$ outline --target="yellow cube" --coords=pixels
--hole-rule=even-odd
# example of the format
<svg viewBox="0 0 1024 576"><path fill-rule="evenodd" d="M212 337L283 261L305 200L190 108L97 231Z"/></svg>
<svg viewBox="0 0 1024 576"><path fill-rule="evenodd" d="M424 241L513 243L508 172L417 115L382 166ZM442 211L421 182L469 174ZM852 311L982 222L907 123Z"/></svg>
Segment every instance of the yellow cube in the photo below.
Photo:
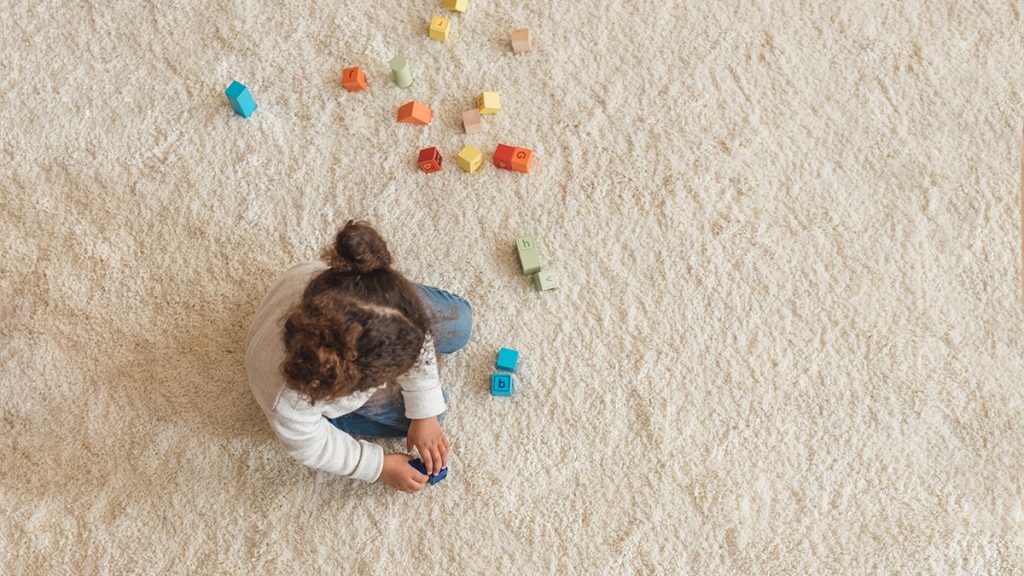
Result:
<svg viewBox="0 0 1024 576"><path fill-rule="evenodd" d="M449 36L451 24L449 19L439 16L435 16L432 20L429 29L429 34L430 38L440 41L446 41Z"/></svg>
<svg viewBox="0 0 1024 576"><path fill-rule="evenodd" d="M460 168L465 171L471 173L475 172L481 167L483 158L481 151L472 146L466 146L457 154L457 162Z"/></svg>
<svg viewBox="0 0 1024 576"><path fill-rule="evenodd" d="M443 7L451 11L463 13L467 10L468 0L444 0Z"/></svg>
<svg viewBox="0 0 1024 576"><path fill-rule="evenodd" d="M488 115L494 115L501 109L499 95L497 92L483 92L477 99L477 105L481 114Z"/></svg>

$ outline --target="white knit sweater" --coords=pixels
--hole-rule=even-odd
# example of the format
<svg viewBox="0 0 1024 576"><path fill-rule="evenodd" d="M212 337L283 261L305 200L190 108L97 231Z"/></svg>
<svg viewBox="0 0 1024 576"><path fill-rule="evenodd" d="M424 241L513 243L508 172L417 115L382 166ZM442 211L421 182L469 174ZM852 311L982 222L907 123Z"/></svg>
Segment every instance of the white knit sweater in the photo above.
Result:
<svg viewBox="0 0 1024 576"><path fill-rule="evenodd" d="M272 429L293 458L312 468L367 481L376 481L383 467L383 449L378 445L354 438L333 426L325 417L334 418L354 411L367 402L376 390L369 390L329 402L312 405L296 392L286 387L279 367L284 359L283 326L288 312L298 301L312 277L326 269L323 263L311 262L292 267L278 280L261 302L246 339L245 367L253 394L268 420ZM418 362L411 370L398 378L406 406L406 418L417 419L436 416L445 410L432 340L427 338Z"/></svg>

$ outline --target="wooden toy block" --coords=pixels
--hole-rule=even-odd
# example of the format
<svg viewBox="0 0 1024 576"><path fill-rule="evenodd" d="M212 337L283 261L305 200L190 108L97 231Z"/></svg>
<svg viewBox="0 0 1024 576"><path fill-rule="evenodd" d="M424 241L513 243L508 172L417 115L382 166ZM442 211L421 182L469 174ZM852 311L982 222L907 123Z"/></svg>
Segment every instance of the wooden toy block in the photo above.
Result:
<svg viewBox="0 0 1024 576"><path fill-rule="evenodd" d="M512 157L510 168L515 171L523 173L528 173L532 165L533 159L533 154L532 150L524 148L515 148L515 151Z"/></svg>
<svg viewBox="0 0 1024 576"><path fill-rule="evenodd" d="M513 155L515 151L514 147L502 144L498 144L493 156L493 164L499 168L510 169Z"/></svg>
<svg viewBox="0 0 1024 576"><path fill-rule="evenodd" d="M499 94L496 92L482 92L477 99L477 106L481 114L486 115L494 115L501 109Z"/></svg>
<svg viewBox="0 0 1024 576"><path fill-rule="evenodd" d="M545 291L558 288L558 281L557 276L553 270L545 269L533 276L536 288L540 291Z"/></svg>
<svg viewBox="0 0 1024 576"><path fill-rule="evenodd" d="M442 157L435 146L421 150L418 157L418 164L424 173L430 173L442 170Z"/></svg>
<svg viewBox="0 0 1024 576"><path fill-rule="evenodd" d="M224 92L235 113L247 119L255 110L257 106L248 90L246 86L234 80Z"/></svg>
<svg viewBox="0 0 1024 576"><path fill-rule="evenodd" d="M482 164L482 154L479 150L472 146L465 146L458 154L457 161L460 168L467 172L472 173L479 169Z"/></svg>
<svg viewBox="0 0 1024 576"><path fill-rule="evenodd" d="M350 67L343 70L341 83L345 89L351 92L354 91L360 91L364 89L366 85L366 80L365 73L358 67Z"/></svg>
<svg viewBox="0 0 1024 576"><path fill-rule="evenodd" d="M529 30L524 28L525 29L517 29L512 31L511 36L511 40L513 51L517 53L527 52L531 50L531 39Z"/></svg>
<svg viewBox="0 0 1024 576"><path fill-rule="evenodd" d="M540 272L542 267L538 248L533 238L529 236L517 238L516 243L517 256L520 264L521 270L524 275L532 275Z"/></svg>
<svg viewBox="0 0 1024 576"><path fill-rule="evenodd" d="M475 108L467 110L462 114L466 134L474 134L480 132L482 129L482 123L480 113L478 109Z"/></svg>
<svg viewBox="0 0 1024 576"><path fill-rule="evenodd" d="M410 86L412 82L412 78L409 65L407 59L403 56L399 55L394 57L390 62L390 66L393 72L393 78L396 85L401 88L406 88Z"/></svg>
<svg viewBox="0 0 1024 576"><path fill-rule="evenodd" d="M508 374L495 373L491 375L491 393L495 396L511 396L513 392L513 385L512 376Z"/></svg>
<svg viewBox="0 0 1024 576"><path fill-rule="evenodd" d="M399 107L397 115L397 122L402 123L410 123L422 125L429 125L432 118L432 110L423 104L415 101L411 101Z"/></svg>
<svg viewBox="0 0 1024 576"><path fill-rule="evenodd" d="M468 0L444 0L442 5L444 8L454 12L465 13L468 5Z"/></svg>
<svg viewBox="0 0 1024 576"><path fill-rule="evenodd" d="M429 37L435 40L442 41L446 41L449 37L451 26L450 20L441 16L434 16L429 27Z"/></svg>
<svg viewBox="0 0 1024 576"><path fill-rule="evenodd" d="M437 475L429 474L427 473L425 465L420 458L408 461L411 466L421 473L428 476L430 485L434 485L446 478L448 471L447 467L442 468Z"/></svg>
<svg viewBox="0 0 1024 576"><path fill-rule="evenodd" d="M497 369L509 372L515 372L518 360L519 353L515 350L502 347L499 351L496 363Z"/></svg>

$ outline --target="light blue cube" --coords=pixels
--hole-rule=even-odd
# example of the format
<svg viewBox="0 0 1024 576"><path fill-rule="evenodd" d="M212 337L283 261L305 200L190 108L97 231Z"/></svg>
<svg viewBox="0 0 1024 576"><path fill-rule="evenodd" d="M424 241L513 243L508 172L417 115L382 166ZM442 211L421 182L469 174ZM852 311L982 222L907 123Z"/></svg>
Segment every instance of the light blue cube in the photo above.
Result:
<svg viewBox="0 0 1024 576"><path fill-rule="evenodd" d="M234 80L229 87L225 90L225 94L235 113L247 119L256 109L256 104L248 90L244 85Z"/></svg>
<svg viewBox="0 0 1024 576"><path fill-rule="evenodd" d="M496 373L491 375L491 393L495 396L511 396L513 391L513 385L512 376L509 374L504 374Z"/></svg>
<svg viewBox="0 0 1024 576"><path fill-rule="evenodd" d="M506 348L501 348L499 351L496 363L496 368L500 370L511 372L515 372L518 360L518 351Z"/></svg>

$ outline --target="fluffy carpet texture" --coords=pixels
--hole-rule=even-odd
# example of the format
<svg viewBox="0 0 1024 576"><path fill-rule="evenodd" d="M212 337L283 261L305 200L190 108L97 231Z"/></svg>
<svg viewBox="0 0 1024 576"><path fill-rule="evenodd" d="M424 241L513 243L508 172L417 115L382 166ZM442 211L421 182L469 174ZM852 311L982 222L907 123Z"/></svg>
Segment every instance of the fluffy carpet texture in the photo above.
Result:
<svg viewBox="0 0 1024 576"><path fill-rule="evenodd" d="M713 2L506 2L471 0L444 44L427 38L429 19L445 11L432 2L71 2L6 0L0 20L0 177L4 272L0 281L0 572L7 574L96 573L589 574L1024 574L1024 316L1020 299L1019 156L1023 78L1022 5L1015 1ZM244 334L259 301L280 272L314 258L339 226L352 216L371 220L389 240L399 268L413 279L463 294L475 307L474 340L440 367L452 400L445 428L454 446L449 479L414 496L315 472L292 461L277 444L249 391L242 363ZM473 176L457 169L454 155L467 142L490 154L497 142L533 148L538 160L529 176L486 166ZM562 289L538 294L515 268L514 237L535 232L545 261L560 272ZM491 398L487 382L499 346L518 347L525 363L514 398ZM483 90L499 91L503 109L475 136L462 133L461 114ZM222 93L233 79L248 85L259 107L249 120L233 114ZM396 108L414 98L434 108L428 128L395 123ZM397 53L409 56L415 84L403 91L391 83L387 61ZM364 67L369 89L347 94L339 84L342 67ZM429 176L416 169L416 153L439 146L446 168ZM519 26L533 30L535 51L513 55L508 33Z"/></svg>

